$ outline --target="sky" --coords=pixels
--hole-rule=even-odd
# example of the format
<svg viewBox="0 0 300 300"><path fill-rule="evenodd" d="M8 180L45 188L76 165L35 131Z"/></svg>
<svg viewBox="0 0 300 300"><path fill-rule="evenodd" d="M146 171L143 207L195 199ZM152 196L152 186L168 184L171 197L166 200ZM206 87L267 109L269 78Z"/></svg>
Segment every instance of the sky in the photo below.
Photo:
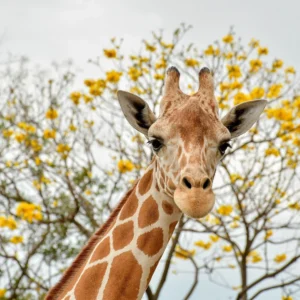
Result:
<svg viewBox="0 0 300 300"><path fill-rule="evenodd" d="M145 1L141 0L112 1L92 0L0 0L0 56L8 52L17 55L25 55L35 64L47 65L54 61L60 62L67 59L72 59L75 63L82 70L80 76L84 78L95 72L86 62L90 59L96 58L101 52L103 48L108 46L111 37L117 37L124 38L124 47L130 51L139 47L141 39L150 37L151 31L163 28L169 34L182 22L193 25L193 29L186 35L184 42L192 42L203 48L228 32L230 26L234 26L236 33L246 41L254 37L260 40L262 45L270 48L270 56L282 59L287 65L291 65L300 70L299 50L300 46L300 20L299 15L300 3L295 0L280 1L276 0L254 0L250 1L232 0L198 1L186 0L182 1L158 0ZM182 286L187 286L191 283L188 275L183 276L171 274L161 299L183 299ZM192 299L196 300L203 299L208 300L229 299L226 291L202 279ZM271 299L280 298L279 291L268 296L264 295L260 299Z"/></svg>

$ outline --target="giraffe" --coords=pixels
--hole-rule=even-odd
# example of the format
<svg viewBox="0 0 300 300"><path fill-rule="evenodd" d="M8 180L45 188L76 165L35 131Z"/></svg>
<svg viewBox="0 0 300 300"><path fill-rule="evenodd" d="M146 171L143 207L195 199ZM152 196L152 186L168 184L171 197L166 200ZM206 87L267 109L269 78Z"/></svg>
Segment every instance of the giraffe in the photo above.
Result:
<svg viewBox="0 0 300 300"><path fill-rule="evenodd" d="M214 95L214 80L209 68L202 68L199 73L199 90L193 95L186 95L179 88L180 72L174 67L170 67L167 72L166 80L158 118L157 119L146 102L136 95L123 91L118 91L118 99L122 110L129 123L146 137L153 150L153 159L142 178L127 192L107 221L92 237L58 283L49 292L45 300L126 300L141 299L147 287L171 236L182 214L195 218L202 218L212 210L215 200L212 185L218 163L230 145L230 140L246 132L257 121L267 102L263 100L254 100L234 106L221 120L218 114L218 107Z"/></svg>

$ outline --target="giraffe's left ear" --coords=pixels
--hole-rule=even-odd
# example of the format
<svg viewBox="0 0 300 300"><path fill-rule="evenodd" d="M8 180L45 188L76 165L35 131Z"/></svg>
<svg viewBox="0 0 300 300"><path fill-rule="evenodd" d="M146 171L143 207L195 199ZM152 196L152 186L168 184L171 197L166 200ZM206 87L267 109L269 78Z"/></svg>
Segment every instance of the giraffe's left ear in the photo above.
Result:
<svg viewBox="0 0 300 300"><path fill-rule="evenodd" d="M128 92L122 91L119 90L117 93L118 99L122 110L126 118L131 125L137 130L142 133L146 136L148 136L148 130L155 121L156 120L155 116L148 105L144 100L137 96Z"/></svg>
<svg viewBox="0 0 300 300"><path fill-rule="evenodd" d="M250 129L254 123L258 120L266 105L267 104L267 100L252 100L254 101L249 101L238 105L232 108L222 119L222 122L226 128L227 127L231 134L231 138L236 138Z"/></svg>

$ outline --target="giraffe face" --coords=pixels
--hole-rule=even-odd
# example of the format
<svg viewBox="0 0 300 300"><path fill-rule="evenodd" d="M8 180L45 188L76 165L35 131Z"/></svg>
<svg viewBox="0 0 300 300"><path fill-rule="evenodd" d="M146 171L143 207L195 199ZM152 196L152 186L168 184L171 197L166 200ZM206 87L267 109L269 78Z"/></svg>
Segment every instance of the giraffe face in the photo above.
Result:
<svg viewBox="0 0 300 300"><path fill-rule="evenodd" d="M156 179L159 189L172 197L180 210L187 215L194 218L199 218L208 214L214 206L215 198L212 188L212 184L217 165L220 160L225 153L231 139L236 137L247 131L258 119L266 104L263 100L252 101L241 104L235 107L221 120L218 115L217 103L214 97L213 78L207 68L202 69L199 74L200 84L199 92L191 96L186 95L179 90L179 73L176 68L170 67L165 84L165 94L162 100L160 114L157 120L149 107L141 98L126 92L118 92L119 101L124 114L131 125L145 135L155 154L157 166Z"/></svg>
<svg viewBox="0 0 300 300"><path fill-rule="evenodd" d="M212 209L215 199L212 189L212 184L217 165L224 154L231 138L229 131L211 110L206 111L197 97L190 97L180 107L176 107L172 112L156 120L149 129L148 134L149 141L156 157L158 167L157 174L159 187L167 194L173 198L180 210L189 216L197 218L204 216Z"/></svg>

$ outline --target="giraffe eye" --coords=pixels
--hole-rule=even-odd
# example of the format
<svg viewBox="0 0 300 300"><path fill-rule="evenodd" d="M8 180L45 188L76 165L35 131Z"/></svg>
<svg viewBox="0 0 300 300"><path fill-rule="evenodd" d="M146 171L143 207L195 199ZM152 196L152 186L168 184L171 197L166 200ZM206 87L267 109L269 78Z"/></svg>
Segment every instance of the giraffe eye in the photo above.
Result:
<svg viewBox="0 0 300 300"><path fill-rule="evenodd" d="M222 156L223 155L224 155L228 147L230 147L231 149L231 147L230 143L226 142L224 143L219 146L219 150Z"/></svg>
<svg viewBox="0 0 300 300"><path fill-rule="evenodd" d="M160 150L163 145L162 142L157 139L151 139L153 140L149 140L148 143L149 144L152 146L153 150L157 152L158 151Z"/></svg>

